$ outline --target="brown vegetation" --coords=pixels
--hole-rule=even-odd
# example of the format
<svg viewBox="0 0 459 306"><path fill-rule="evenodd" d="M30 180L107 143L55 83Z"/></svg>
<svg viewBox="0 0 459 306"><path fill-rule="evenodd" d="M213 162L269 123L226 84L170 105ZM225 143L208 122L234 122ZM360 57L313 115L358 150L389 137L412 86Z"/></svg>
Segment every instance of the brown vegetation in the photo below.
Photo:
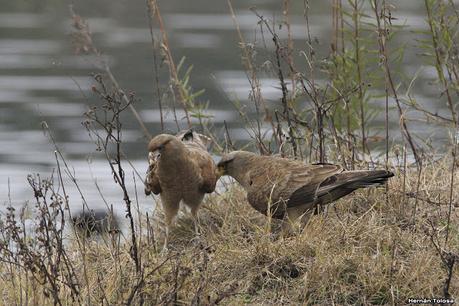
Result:
<svg viewBox="0 0 459 306"><path fill-rule="evenodd" d="M120 304L143 302L148 305L159 304L239 304L244 303L267 304L289 303L326 304L402 304L410 297L440 297L459 291L459 281L457 276L448 281L448 260L458 259L459 241L457 229L451 231L449 243L445 245L446 218L448 211L448 194L444 189L449 180L441 174L448 170L446 160L427 164L423 175L420 189L423 195L418 203L417 224L413 224L414 201L409 194L402 194L403 174L399 173L390 183L390 192L387 200L383 190L363 190L340 200L324 214L312 217L305 229L288 237L279 237L277 224L252 209L247 203L240 187L232 186L222 194L209 196L201 212L201 237L195 241L192 219L183 215L171 235L169 253L159 252L165 234L160 225L142 215L143 233L138 232L140 273L136 272L130 241L118 240L116 234L107 234L99 239L87 239L84 235L78 236L73 233L62 242L59 233L60 223L52 220L43 209L40 218L47 223L35 234L23 232L20 221L11 215L1 225L2 260L0 285L3 304L65 304L69 303ZM58 195L48 206L59 211L63 208ZM416 177L410 169L406 177L408 186L416 185ZM452 223L457 224L459 217L456 212L452 217ZM451 270L456 276L459 268L456 264Z"/></svg>

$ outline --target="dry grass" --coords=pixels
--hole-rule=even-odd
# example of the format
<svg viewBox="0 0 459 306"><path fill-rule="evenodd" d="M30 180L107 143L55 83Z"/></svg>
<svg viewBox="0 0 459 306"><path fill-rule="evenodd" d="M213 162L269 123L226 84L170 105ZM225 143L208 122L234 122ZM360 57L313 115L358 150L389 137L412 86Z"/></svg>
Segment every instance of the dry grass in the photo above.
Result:
<svg viewBox="0 0 459 306"><path fill-rule="evenodd" d="M81 303L102 304L202 304L312 304L404 304L409 297L443 297L447 271L433 242L439 245L444 251L459 255L458 212L453 210L449 245L444 245L445 228L448 205L436 205L431 202L448 203L448 163L439 162L425 167L420 190L431 203L418 199L416 222L412 222L414 200L402 195L403 174L399 173L391 180L387 201L384 189L361 190L339 201L324 214L314 216L304 230L282 238L274 223L270 230L269 220L255 211L247 204L241 189L233 184L226 192L208 197L201 213L201 237L194 240L192 222L186 214L181 217L173 233L172 244L168 252L161 254L161 228L158 223L148 230L156 235L139 234L142 275L136 274L135 264L131 258L129 243L121 239L120 245L109 238L88 240L72 235L66 250L77 276L79 294L72 300L70 292L62 283L58 295L63 304ZM0 266L0 291L3 304L8 305L29 303L42 305L54 303L52 295L44 293L48 283L41 281L38 273L3 262ZM458 268L457 264L454 268L449 293L459 292ZM407 190L415 189L416 173L409 172L406 177ZM64 266L58 265L59 270L64 274ZM459 189L455 188L455 199Z"/></svg>

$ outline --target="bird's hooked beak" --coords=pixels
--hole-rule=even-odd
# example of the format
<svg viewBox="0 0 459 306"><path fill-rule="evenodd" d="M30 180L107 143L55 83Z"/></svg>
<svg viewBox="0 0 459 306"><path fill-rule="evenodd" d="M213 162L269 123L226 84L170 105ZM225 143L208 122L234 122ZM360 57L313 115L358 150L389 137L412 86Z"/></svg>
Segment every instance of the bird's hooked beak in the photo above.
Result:
<svg viewBox="0 0 459 306"><path fill-rule="evenodd" d="M217 176L218 178L222 176L226 175L226 171L225 166L220 164L220 165L217 166Z"/></svg>
<svg viewBox="0 0 459 306"><path fill-rule="evenodd" d="M161 152L160 154L159 150L154 150L156 151L150 152L148 154L148 163L150 163L150 165L157 162L160 156L161 156Z"/></svg>
<svg viewBox="0 0 459 306"><path fill-rule="evenodd" d="M228 164L233 161L234 157L234 155L224 155L218 163L217 166L217 173L218 177L220 177L224 175L228 175Z"/></svg>
<svg viewBox="0 0 459 306"><path fill-rule="evenodd" d="M157 161L161 155L161 150L159 149L157 149L151 152L149 152L149 160L153 161Z"/></svg>
<svg viewBox="0 0 459 306"><path fill-rule="evenodd" d="M158 145L153 145L153 147L150 143L149 151L150 149L149 156L149 160L156 161L159 159L164 150L166 146L171 140L171 139L164 141L162 144Z"/></svg>
<svg viewBox="0 0 459 306"><path fill-rule="evenodd" d="M164 149L165 144L163 144L161 145L149 153L148 154L148 158L151 160L158 160L161 155L161 153Z"/></svg>

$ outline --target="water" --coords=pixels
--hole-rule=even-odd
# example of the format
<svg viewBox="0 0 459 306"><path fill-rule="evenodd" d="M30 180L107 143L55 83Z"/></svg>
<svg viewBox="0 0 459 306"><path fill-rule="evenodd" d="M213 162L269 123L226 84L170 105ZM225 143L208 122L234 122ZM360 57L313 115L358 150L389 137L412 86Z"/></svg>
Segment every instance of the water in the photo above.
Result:
<svg viewBox="0 0 459 306"><path fill-rule="evenodd" d="M10 202L18 207L28 202L33 207L32 193L25 178L31 173L51 174L56 167L54 147L42 130L41 122L46 121L74 173L88 203L94 208L104 208L105 204L95 186L96 181L107 201L121 215L124 207L120 188L115 185L107 163L96 150L81 122L88 105L99 103L89 90L92 83L91 73L97 70L94 65L98 59L74 55L70 41L70 19L67 5L58 1L22 1L0 0L0 117L0 206ZM209 103L208 113L213 115L215 128L221 129L224 121L228 122L233 141L245 141L250 137L244 129L231 101L247 102L250 88L241 64L237 34L225 1L200 0L187 2L176 0L160 2L161 8L173 55L177 63L186 56L186 66L193 64L192 81L193 88L206 90L200 101ZM87 18L97 46L106 54L115 75L124 89L135 92L140 101L135 105L152 134L160 132L160 119L154 89L153 60L150 35L144 1L121 0L115 2L106 0L96 1L79 1L74 10ZM248 42L256 39L257 19L248 9L254 4L263 16L281 18L279 1L233 1L241 31ZM326 56L331 35L330 7L328 2L313 3L310 15L311 33L320 40L317 53ZM143 175L146 168L145 141L133 118L125 121L124 149L135 168ZM422 1L405 1L399 4L396 23L410 25L398 39L412 38L412 30L426 29ZM437 104L439 93L433 86L422 85L435 78L433 67L426 66L420 73L415 87L416 97L433 111L446 112L445 106ZM279 107L280 92L274 75L261 75L262 90L270 108ZM296 47L304 45L305 27L300 2L292 6L292 33ZM406 50L407 60L401 69L412 76L422 64L415 48L411 47ZM153 208L152 199L144 196L141 181L137 178L138 204L144 211ZM68 179L72 210L79 210L82 203L81 197ZM175 131L172 114L168 112L166 120L168 130ZM394 132L396 136L398 117L397 112L393 111ZM129 165L124 165L131 179L134 172ZM129 179L129 190L135 191L133 180ZM423 131L420 126L417 132L428 134L436 130ZM285 37L285 30L279 30L279 36ZM161 72L163 79L167 71L164 66ZM373 124L382 126L380 118ZM379 99L374 103L384 103ZM183 119L180 124L185 127Z"/></svg>

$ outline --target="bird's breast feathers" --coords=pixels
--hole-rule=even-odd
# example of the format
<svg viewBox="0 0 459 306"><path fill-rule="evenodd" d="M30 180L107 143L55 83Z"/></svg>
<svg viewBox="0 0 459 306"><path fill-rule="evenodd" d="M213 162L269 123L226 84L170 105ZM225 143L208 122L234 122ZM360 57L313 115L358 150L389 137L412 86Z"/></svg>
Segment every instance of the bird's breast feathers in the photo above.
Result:
<svg viewBox="0 0 459 306"><path fill-rule="evenodd" d="M208 152L195 146L186 146L186 151L180 158L176 158L171 162L164 163L161 157L157 160L158 166L158 174L162 189L180 189L183 193L198 192L210 192L214 190L217 178L216 177L215 164L212 158ZM200 189L204 186L204 190Z"/></svg>

